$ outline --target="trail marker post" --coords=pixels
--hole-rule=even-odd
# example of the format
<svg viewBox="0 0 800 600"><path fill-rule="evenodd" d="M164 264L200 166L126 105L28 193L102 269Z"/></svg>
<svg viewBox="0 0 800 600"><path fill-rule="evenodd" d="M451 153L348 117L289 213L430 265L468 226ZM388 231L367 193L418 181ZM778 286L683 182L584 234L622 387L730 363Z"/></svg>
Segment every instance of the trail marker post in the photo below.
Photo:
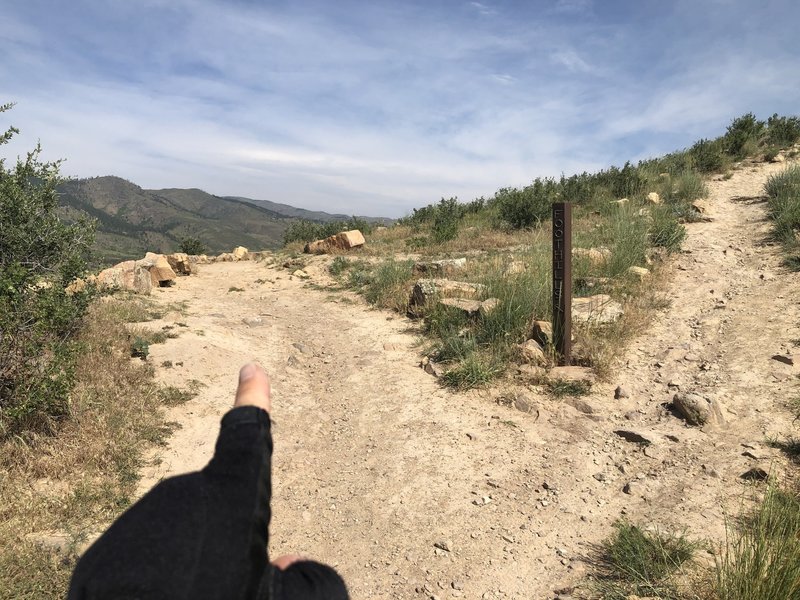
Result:
<svg viewBox="0 0 800 600"><path fill-rule="evenodd" d="M553 316L552 325L554 346L558 354L559 364L564 365L570 365L571 347L571 314L572 292L571 261L572 252L571 235L572 212L570 203L555 203L552 207L552 261L553 275L552 300Z"/></svg>

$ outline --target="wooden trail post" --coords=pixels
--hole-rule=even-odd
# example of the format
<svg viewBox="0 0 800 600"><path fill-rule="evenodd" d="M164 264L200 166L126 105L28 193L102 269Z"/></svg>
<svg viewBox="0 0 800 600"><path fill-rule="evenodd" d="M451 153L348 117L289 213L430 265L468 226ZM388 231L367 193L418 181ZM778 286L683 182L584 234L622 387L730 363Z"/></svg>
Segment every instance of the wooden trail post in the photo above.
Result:
<svg viewBox="0 0 800 600"><path fill-rule="evenodd" d="M561 365L569 365L571 353L571 314L572 292L571 261L571 235L572 213L570 203L554 203L552 209L552 256L553 278L552 297L553 319L552 323L553 341Z"/></svg>

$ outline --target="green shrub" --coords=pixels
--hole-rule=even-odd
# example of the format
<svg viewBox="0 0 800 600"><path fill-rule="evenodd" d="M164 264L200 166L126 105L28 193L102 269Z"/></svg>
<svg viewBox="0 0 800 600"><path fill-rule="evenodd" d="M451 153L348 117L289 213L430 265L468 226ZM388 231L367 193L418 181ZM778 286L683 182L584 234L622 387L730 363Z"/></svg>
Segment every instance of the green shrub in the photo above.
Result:
<svg viewBox="0 0 800 600"><path fill-rule="evenodd" d="M796 117L781 117L775 114L768 119L766 139L768 144L780 147L786 147L795 143L800 139L800 118Z"/></svg>
<svg viewBox="0 0 800 600"><path fill-rule="evenodd" d="M202 255L207 252L207 248L199 238L194 236L188 236L181 239L178 249L178 252L184 253L190 255Z"/></svg>
<svg viewBox="0 0 800 600"><path fill-rule="evenodd" d="M678 251L686 236L686 231L684 226L678 222L674 209L668 205L663 206L656 206L651 209L651 220L648 233L650 246L665 248L670 254Z"/></svg>
<svg viewBox="0 0 800 600"><path fill-rule="evenodd" d="M493 202L497 207L500 219L509 224L512 228L519 229L529 228L537 226L551 216L552 204L559 199L559 185L551 178L536 178L533 183L521 189L517 188L503 188L496 192Z"/></svg>
<svg viewBox="0 0 800 600"><path fill-rule="evenodd" d="M800 227L800 167L794 165L768 178L765 188L768 200L768 215L773 220L774 236L783 244L786 251L790 253L786 263L793 267L797 264L796 255L799 244L796 235Z"/></svg>
<svg viewBox="0 0 800 600"><path fill-rule="evenodd" d="M765 126L764 121L758 121L753 113L748 113L733 120L728 127L723 139L724 151L729 155L737 159L741 159L752 153L757 149L760 138L763 133Z"/></svg>
<svg viewBox="0 0 800 600"><path fill-rule="evenodd" d="M453 197L446 200L442 198L438 205L433 221L432 232L434 240L438 243L442 243L457 238L459 222L462 216L462 210L457 201L457 198Z"/></svg>
<svg viewBox="0 0 800 600"><path fill-rule="evenodd" d="M0 159L0 438L29 431L52 431L54 423L68 415L68 398L73 382L77 346L74 340L89 300L90 292L68 294L65 290L68 284L85 271L94 230L92 222L80 221L70 224L59 220L56 186L61 181L58 171L59 163L44 163L40 161L39 145L23 158L18 158L14 167L6 167L5 159ZM10 128L0 138L0 145L7 143L18 130ZM0 114L10 109L11 105L0 106Z"/></svg>
<svg viewBox="0 0 800 600"><path fill-rule="evenodd" d="M690 150L690 154L695 168L702 173L708 173L719 172L723 170L726 164L722 151L721 138L716 140L710 140L702 139L695 143Z"/></svg>
<svg viewBox="0 0 800 600"><path fill-rule="evenodd" d="M337 277L345 271L350 268L351 262L346 258L342 256L338 256L334 258L334 259L328 269L332 276Z"/></svg>

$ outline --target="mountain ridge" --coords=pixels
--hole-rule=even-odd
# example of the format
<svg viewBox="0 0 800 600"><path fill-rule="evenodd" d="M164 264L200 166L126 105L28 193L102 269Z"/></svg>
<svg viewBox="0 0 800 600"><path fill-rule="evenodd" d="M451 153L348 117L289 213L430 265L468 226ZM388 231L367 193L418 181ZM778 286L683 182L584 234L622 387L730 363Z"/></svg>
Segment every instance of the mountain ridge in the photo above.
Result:
<svg viewBox="0 0 800 600"><path fill-rule="evenodd" d="M69 221L85 216L97 220L95 259L96 264L109 264L143 255L147 250L164 253L176 251L183 237L197 237L213 253L221 253L241 244L254 250L279 248L282 243L283 234L293 221L300 219L324 222L346 219L350 216L308 210L265 200L256 200L238 196L218 196L196 188L169 188L150 190L117 176L100 176L66 181L58 187L61 215ZM393 219L367 218L370 222L389 222Z"/></svg>

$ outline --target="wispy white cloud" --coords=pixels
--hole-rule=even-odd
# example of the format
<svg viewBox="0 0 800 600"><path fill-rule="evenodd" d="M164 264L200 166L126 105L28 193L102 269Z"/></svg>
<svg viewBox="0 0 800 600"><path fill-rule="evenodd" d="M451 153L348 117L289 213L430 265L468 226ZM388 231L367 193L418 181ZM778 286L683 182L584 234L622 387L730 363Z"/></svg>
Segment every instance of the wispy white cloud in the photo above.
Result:
<svg viewBox="0 0 800 600"><path fill-rule="evenodd" d="M493 193L498 187L525 184L536 176L589 170L686 145L698 137L718 134L733 116L752 110L762 115L795 111L800 99L794 76L800 53L791 42L800 10L791 4L769 7L782 15L768 39L756 34L768 16L751 17L747 2L732 0L725 16L681 2L597 11L589 2L570 0L542 6L538 3L504 4L501 12L488 2L335 4L309 0L281 5L209 0L150 0L146 3L110 3L100 9L90 0L76 0L68 11L54 0L13 4L4 16L14 33L0 33L0 101L17 100L17 109L0 117L22 127L24 136L11 150L20 152L40 138L49 157L68 157L64 170L73 175L119 174L146 187L201 187L215 194L250 196L338 212L398 215L447 195L467 199Z"/></svg>

